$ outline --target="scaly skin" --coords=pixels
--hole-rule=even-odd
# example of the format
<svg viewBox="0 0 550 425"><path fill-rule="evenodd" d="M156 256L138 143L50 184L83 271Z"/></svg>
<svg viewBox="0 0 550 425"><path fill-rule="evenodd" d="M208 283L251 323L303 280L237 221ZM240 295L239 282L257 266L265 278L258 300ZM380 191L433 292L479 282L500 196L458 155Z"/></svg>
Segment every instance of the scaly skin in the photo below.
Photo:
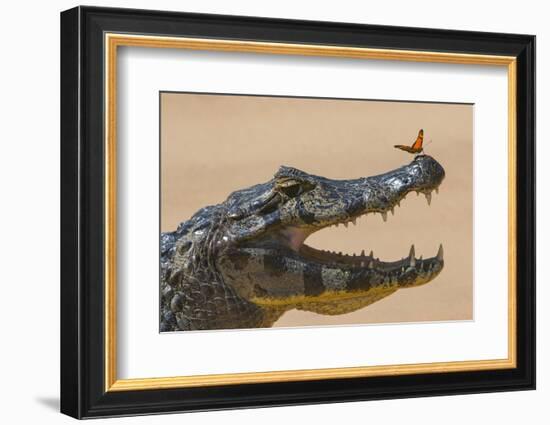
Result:
<svg viewBox="0 0 550 425"><path fill-rule="evenodd" d="M172 232L161 234L161 288L160 331L195 330L270 327L286 310L299 309L328 315L343 314L362 308L391 294L400 288L416 286L432 281L441 271L444 265L442 245L435 257L424 259L415 257L413 246L406 258L392 262L383 262L374 257L372 253L349 256L317 250L303 243L310 234L332 225L347 224L360 216L371 213L380 213L384 219L407 194L414 191L425 194L430 204L432 191L437 190L445 175L443 167L429 155L419 155L409 164L381 175L350 180L334 180L309 174L291 167L281 167L269 182L234 192L221 204L203 208Z"/></svg>

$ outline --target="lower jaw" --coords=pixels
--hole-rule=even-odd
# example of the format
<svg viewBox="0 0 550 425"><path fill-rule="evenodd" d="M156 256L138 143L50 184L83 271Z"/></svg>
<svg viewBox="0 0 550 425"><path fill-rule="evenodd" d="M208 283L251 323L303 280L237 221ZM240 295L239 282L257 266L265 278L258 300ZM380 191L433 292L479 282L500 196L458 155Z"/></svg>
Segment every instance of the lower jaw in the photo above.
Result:
<svg viewBox="0 0 550 425"><path fill-rule="evenodd" d="M378 293L387 293L387 288L379 287L369 287L371 288L361 290L361 289L352 291L338 290L329 291L314 295L293 295L286 297L252 297L250 300L256 304L265 307L273 307L294 308L298 305L305 305L313 303L323 303L338 302L357 299L366 296L374 296Z"/></svg>
<svg viewBox="0 0 550 425"><path fill-rule="evenodd" d="M384 262L375 258L372 251L367 255L364 250L359 254L352 254L352 255L315 249L307 245L303 244L297 252L300 257L306 262L312 262L330 268L337 268L351 270L355 270L379 268L383 270L399 269L405 264L402 260L394 262Z"/></svg>

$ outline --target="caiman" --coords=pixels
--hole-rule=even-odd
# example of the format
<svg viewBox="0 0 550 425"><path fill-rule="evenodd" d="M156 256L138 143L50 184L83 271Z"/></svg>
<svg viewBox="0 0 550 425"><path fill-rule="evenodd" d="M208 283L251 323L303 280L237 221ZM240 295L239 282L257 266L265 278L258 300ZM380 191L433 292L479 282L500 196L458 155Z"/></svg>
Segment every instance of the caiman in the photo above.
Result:
<svg viewBox="0 0 550 425"><path fill-rule="evenodd" d="M399 289L421 285L431 281L442 271L444 265L442 244L434 258L416 258L413 245L405 258L390 262L381 261L372 254L347 255L315 249L304 243L308 236L329 226L354 224L357 218L366 214L381 214L383 219L411 192L423 193L430 204L432 191L437 191L445 176L444 168L431 156L419 155L409 164L380 175L347 180L335 180L310 174L295 168L282 166L270 181L233 192L222 204L203 207L174 231L161 234L160 263L160 331L229 329L271 327L287 310L296 309L327 315L345 314L360 309L390 295Z"/></svg>

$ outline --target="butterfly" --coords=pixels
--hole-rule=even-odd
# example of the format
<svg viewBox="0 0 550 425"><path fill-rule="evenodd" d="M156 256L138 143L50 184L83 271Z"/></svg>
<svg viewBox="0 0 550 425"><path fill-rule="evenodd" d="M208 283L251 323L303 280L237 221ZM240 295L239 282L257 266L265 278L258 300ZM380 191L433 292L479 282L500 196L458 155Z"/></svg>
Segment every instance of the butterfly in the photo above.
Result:
<svg viewBox="0 0 550 425"><path fill-rule="evenodd" d="M415 154L419 153L423 151L423 136L424 134L423 129L420 129L417 138L414 143L410 146L404 145L394 145L394 147L410 153Z"/></svg>

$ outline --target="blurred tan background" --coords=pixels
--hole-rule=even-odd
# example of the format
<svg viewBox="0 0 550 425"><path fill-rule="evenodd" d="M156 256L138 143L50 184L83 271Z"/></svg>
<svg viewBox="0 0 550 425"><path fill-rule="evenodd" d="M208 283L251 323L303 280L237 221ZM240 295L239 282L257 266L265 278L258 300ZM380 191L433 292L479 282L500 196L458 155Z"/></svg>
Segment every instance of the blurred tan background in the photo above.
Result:
<svg viewBox="0 0 550 425"><path fill-rule="evenodd" d="M274 326L297 326L459 320L473 319L473 109L471 105L291 98L175 93L161 93L161 231L171 231L203 206L223 202L232 191L270 180L280 165L294 166L310 173L336 179L347 179L380 174L410 162L414 155L392 148L394 144L412 144L420 128L424 129L425 152L438 160L446 170L446 177L429 207L424 196L409 194L385 224L380 215L359 218L356 226L325 229L309 237L306 242L310 246L349 253L374 250L374 255L385 261L392 261L407 256L411 244L415 244L417 256L434 257L441 242L445 251L445 268L435 280L421 287L400 290L390 296L359 311L339 316L326 316L294 310L285 313Z"/></svg>

